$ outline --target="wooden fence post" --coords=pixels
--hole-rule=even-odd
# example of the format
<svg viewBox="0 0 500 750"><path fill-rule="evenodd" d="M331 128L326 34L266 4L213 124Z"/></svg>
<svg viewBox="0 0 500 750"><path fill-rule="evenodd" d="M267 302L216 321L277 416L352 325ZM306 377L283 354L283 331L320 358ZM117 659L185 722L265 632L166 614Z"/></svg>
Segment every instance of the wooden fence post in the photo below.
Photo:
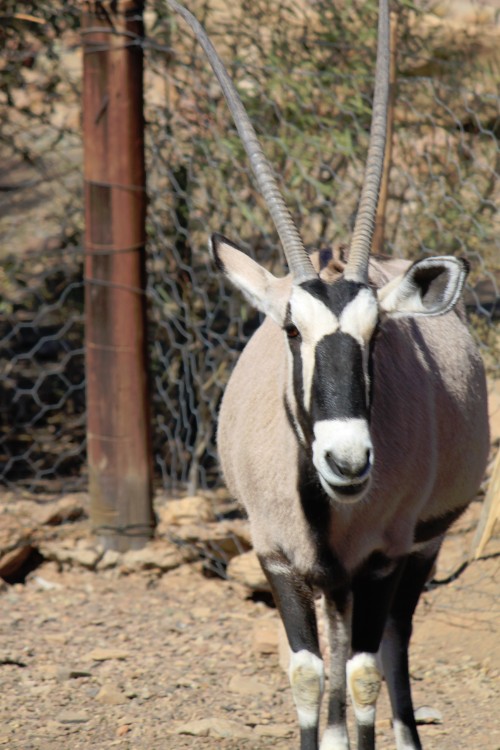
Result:
<svg viewBox="0 0 500 750"><path fill-rule="evenodd" d="M122 550L141 547L154 533L154 516L152 506L152 470L146 341L145 268L145 220L146 204L144 150L143 81L143 2L135 0L111 0L102 2L85 2L82 14L82 30L84 61L83 116L85 200L85 232L87 431L91 524L106 548Z"/></svg>

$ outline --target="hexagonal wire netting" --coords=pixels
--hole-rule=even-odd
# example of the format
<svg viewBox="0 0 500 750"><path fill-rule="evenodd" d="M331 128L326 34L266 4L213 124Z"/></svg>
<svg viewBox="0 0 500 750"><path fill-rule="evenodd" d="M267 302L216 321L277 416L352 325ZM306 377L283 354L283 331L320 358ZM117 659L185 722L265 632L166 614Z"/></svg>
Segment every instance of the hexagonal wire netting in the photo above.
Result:
<svg viewBox="0 0 500 750"><path fill-rule="evenodd" d="M0 342L2 362L0 374L0 480L10 488L38 492L85 487L85 405L83 351L82 150L80 126L81 48L78 7L65 4L63 13L50 0L21 4L8 0L4 42L1 127L2 174ZM217 230L230 236L271 269L281 274L285 266L269 217L257 192L225 103L204 56L184 23L168 15L163 1L147 4L145 38L126 41L143 44L146 58L146 97L148 193L148 284L154 458L157 482L168 489L216 486L220 482L215 443L216 414L223 390L239 352L261 320L212 270L206 248L208 233ZM337 246L348 238L359 196L369 130L376 22L376 3L296 2L291 0L242 2L228 12L224 3L195 1L189 6L204 21L239 88L306 243L312 247ZM452 253L467 257L471 264L466 303L487 364L491 390L497 388L499 373L499 336L495 325L500 305L500 262L498 221L499 117L497 36L480 27L446 36L446 28L401 6L398 22L398 73L385 251L410 258L429 253Z"/></svg>

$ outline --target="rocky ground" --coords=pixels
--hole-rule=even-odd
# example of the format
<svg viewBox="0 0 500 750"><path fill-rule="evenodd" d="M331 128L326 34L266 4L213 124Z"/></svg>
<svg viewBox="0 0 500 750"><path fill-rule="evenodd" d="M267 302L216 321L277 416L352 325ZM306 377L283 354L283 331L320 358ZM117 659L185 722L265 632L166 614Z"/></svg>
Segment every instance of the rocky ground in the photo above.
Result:
<svg viewBox="0 0 500 750"><path fill-rule="evenodd" d="M237 518L223 496L157 503L160 520L158 539L145 550L128 554L104 553L89 534L86 496L78 495L45 502L10 495L0 501L0 572L7 580L0 590L0 746L13 750L93 750L116 747L125 750L209 749L240 750L297 748L297 727L284 667L286 652L276 611L270 607L249 546L245 522ZM420 727L425 750L500 750L500 663L498 586L500 539L494 536L486 548L484 558L463 568L481 506L475 503L450 534L435 577L440 582L424 595L417 614L412 652L412 674L416 707L430 707L434 722ZM394 749L387 699L383 691L377 723L380 750ZM226 520L215 522L213 513L225 510Z"/></svg>

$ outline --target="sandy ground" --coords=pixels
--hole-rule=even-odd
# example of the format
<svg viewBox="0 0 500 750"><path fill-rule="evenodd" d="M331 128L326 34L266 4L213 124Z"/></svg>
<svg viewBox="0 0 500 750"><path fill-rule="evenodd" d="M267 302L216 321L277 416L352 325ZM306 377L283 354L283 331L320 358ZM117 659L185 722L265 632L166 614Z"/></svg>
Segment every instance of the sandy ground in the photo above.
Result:
<svg viewBox="0 0 500 750"><path fill-rule="evenodd" d="M131 572L122 566L99 572L45 561L21 584L3 585L0 596L0 746L13 750L93 750L116 747L131 750L158 750L190 748L233 750L298 747L298 732L287 679L279 660L279 625L276 611L263 601L255 601L241 584L204 575L202 561L182 565L163 575L151 571ZM429 706L441 713L443 722L420 727L425 750L500 750L500 669L498 581L500 566L498 539L492 539L486 551L487 557L470 565L451 582L437 586L425 594L417 612L412 650L412 679L416 706ZM436 577L446 579L468 548L480 507L476 504L450 535ZM380 699L377 724L379 750L394 748L385 688Z"/></svg>

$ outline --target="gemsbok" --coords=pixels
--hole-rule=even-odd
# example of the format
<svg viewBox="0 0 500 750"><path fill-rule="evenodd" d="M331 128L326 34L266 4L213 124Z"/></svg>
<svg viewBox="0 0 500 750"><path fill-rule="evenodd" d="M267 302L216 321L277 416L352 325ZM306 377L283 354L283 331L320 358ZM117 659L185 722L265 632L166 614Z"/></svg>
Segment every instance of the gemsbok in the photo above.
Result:
<svg viewBox="0 0 500 750"><path fill-rule="evenodd" d="M289 676L299 721L301 750L316 750L325 672L319 645L315 605L316 592L323 594L331 647L327 721L320 750L349 750L345 695L350 696L356 722L358 750L375 749L375 707L383 677L389 690L397 750L421 749L412 703L408 656L413 614L424 586L429 577L446 530L474 497L484 473L489 446L485 377L482 363L466 324L461 294L468 269L466 262L451 256L427 257L414 263L369 256L385 150L389 68L389 21L387 0L380 0L373 114L365 177L350 247L343 263L326 252L307 254L241 101L209 38L192 14L173 0L166 2L185 19L203 47L219 81L284 250L291 274L277 278L221 235L212 236L211 250L216 266L266 318L244 349L228 383L220 410L217 445L227 486L247 509L254 546L273 592L291 648Z"/></svg>

